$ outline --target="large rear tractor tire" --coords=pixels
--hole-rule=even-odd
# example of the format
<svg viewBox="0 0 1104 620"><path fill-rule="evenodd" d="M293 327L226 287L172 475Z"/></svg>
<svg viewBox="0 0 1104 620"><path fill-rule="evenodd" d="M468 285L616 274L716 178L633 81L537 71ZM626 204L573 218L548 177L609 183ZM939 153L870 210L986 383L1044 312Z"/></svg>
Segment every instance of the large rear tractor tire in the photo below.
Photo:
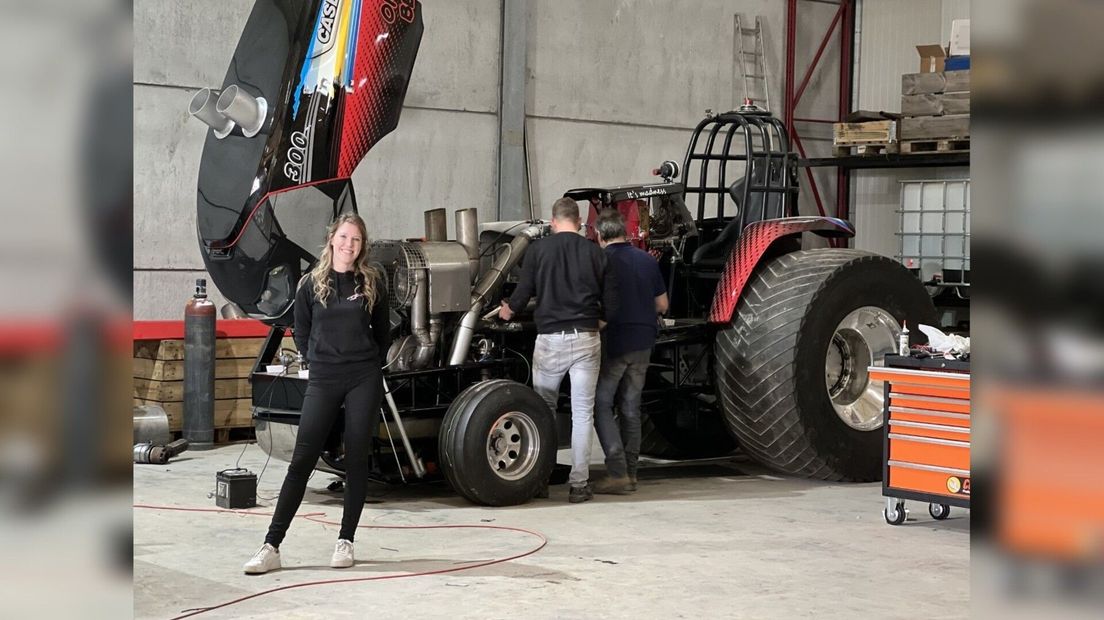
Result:
<svg viewBox="0 0 1104 620"><path fill-rule="evenodd" d="M744 451L759 462L784 473L825 480L873 481L881 478L883 406L883 383L869 380L867 367L882 364L885 354L896 352L902 322L935 324L935 309L923 285L900 264L883 256L848 249L820 249L783 254L760 265L744 290L731 323L718 332L716 343L716 380L726 423ZM913 337L921 332L912 326Z"/></svg>
<svg viewBox="0 0 1104 620"><path fill-rule="evenodd" d="M447 480L456 491L474 503L491 506L505 506L522 504L532 499L548 479L555 464L557 444L554 416L540 396L530 388L511 380L500 379L477 383L465 390L452 403L443 420L438 440L440 464Z"/></svg>

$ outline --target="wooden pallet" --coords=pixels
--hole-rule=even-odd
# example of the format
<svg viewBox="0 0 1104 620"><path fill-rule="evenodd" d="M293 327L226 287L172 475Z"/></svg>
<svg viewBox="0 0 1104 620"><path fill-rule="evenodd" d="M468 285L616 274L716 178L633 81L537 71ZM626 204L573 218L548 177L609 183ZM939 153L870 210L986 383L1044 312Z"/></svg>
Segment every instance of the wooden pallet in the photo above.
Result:
<svg viewBox="0 0 1104 620"><path fill-rule="evenodd" d="M133 362L134 378L162 381L171 381L184 380L184 361L151 360L134 358ZM251 357L240 359L217 359L215 365L215 379L230 379L239 378L246 379L250 376L254 361Z"/></svg>
<svg viewBox="0 0 1104 620"><path fill-rule="evenodd" d="M255 439L255 429L252 425L247 427L219 428L215 429L215 444L237 443L245 441L251 441Z"/></svg>
<svg viewBox="0 0 1104 620"><path fill-rule="evenodd" d="M134 398L165 402L183 401L184 395L183 380L170 381L135 378L132 384L132 392ZM238 378L234 379L215 379L214 399L250 398L252 393L251 386L247 378Z"/></svg>
<svg viewBox="0 0 1104 620"><path fill-rule="evenodd" d="M236 399L214 400L214 428L239 428L252 426L252 398L240 398ZM182 428L183 414L183 402L160 402L147 399L134 398L133 405L155 405L160 407L166 412L170 430L178 430Z"/></svg>
<svg viewBox="0 0 1104 620"><path fill-rule="evenodd" d="M853 155L866 156L886 154L894 154L898 152L898 143L870 142L872 143L833 145L833 156L838 157L845 157Z"/></svg>
<svg viewBox="0 0 1104 620"><path fill-rule="evenodd" d="M134 358L170 361L180 361L184 359L184 341L180 339L140 341L134 342ZM252 359L261 351L265 338L217 338L216 345L216 359L248 358ZM285 348L294 349L295 345L291 337L285 337L280 345Z"/></svg>
<svg viewBox="0 0 1104 620"><path fill-rule="evenodd" d="M214 444L220 444L237 443L254 441L256 437L255 427L251 426L246 427L216 428L215 431ZM182 438L183 432L179 430L170 431L173 441Z"/></svg>
<svg viewBox="0 0 1104 620"><path fill-rule="evenodd" d="M904 141L900 143L900 153L905 154L909 154L930 153L934 152L943 153L950 153L969 152L970 148L970 138L949 138L951 139L929 140L920 140Z"/></svg>

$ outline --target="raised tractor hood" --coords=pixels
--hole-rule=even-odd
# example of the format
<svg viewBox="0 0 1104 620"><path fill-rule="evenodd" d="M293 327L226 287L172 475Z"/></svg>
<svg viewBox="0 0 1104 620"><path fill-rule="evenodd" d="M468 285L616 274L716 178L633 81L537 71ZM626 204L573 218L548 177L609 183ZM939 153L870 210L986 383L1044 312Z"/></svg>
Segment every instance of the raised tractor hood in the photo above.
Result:
<svg viewBox="0 0 1104 620"><path fill-rule="evenodd" d="M220 291L249 315L272 324L289 324L295 286L322 242L322 230L338 213L356 209L349 177L367 152L397 125L424 28L420 3L410 0L256 0L220 89L201 89L191 100L189 113L209 125L198 176L197 231L205 266Z"/></svg>

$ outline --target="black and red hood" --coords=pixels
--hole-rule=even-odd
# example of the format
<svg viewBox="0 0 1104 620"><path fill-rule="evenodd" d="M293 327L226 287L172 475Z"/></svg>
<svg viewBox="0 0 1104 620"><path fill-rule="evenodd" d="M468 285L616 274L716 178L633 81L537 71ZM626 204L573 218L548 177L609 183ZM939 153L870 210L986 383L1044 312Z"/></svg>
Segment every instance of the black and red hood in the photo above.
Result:
<svg viewBox="0 0 1104 620"><path fill-rule="evenodd" d="M209 129L200 166L197 203L197 231L206 266L221 292L251 315L274 322L285 314L291 303L289 292L321 243L323 229L339 211L356 210L348 178L367 152L397 125L424 28L420 3L413 0L257 0L236 48L220 92L235 86L243 93L263 101L265 117L256 136L235 126L226 136Z"/></svg>

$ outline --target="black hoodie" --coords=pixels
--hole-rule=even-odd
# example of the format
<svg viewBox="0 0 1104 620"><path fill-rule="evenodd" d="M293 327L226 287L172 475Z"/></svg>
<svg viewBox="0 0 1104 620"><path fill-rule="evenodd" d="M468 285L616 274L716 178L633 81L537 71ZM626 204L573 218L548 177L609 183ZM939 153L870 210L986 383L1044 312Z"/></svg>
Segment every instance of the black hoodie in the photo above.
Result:
<svg viewBox="0 0 1104 620"><path fill-rule="evenodd" d="M390 324L386 283L381 279L376 281L377 300L372 308L367 307L364 297L356 292L356 281L353 272L339 273L331 270L329 275L332 292L325 308L315 297L310 277L303 278L298 289L294 306L294 341L308 363L322 367L369 362L379 364L384 358L390 345Z"/></svg>

